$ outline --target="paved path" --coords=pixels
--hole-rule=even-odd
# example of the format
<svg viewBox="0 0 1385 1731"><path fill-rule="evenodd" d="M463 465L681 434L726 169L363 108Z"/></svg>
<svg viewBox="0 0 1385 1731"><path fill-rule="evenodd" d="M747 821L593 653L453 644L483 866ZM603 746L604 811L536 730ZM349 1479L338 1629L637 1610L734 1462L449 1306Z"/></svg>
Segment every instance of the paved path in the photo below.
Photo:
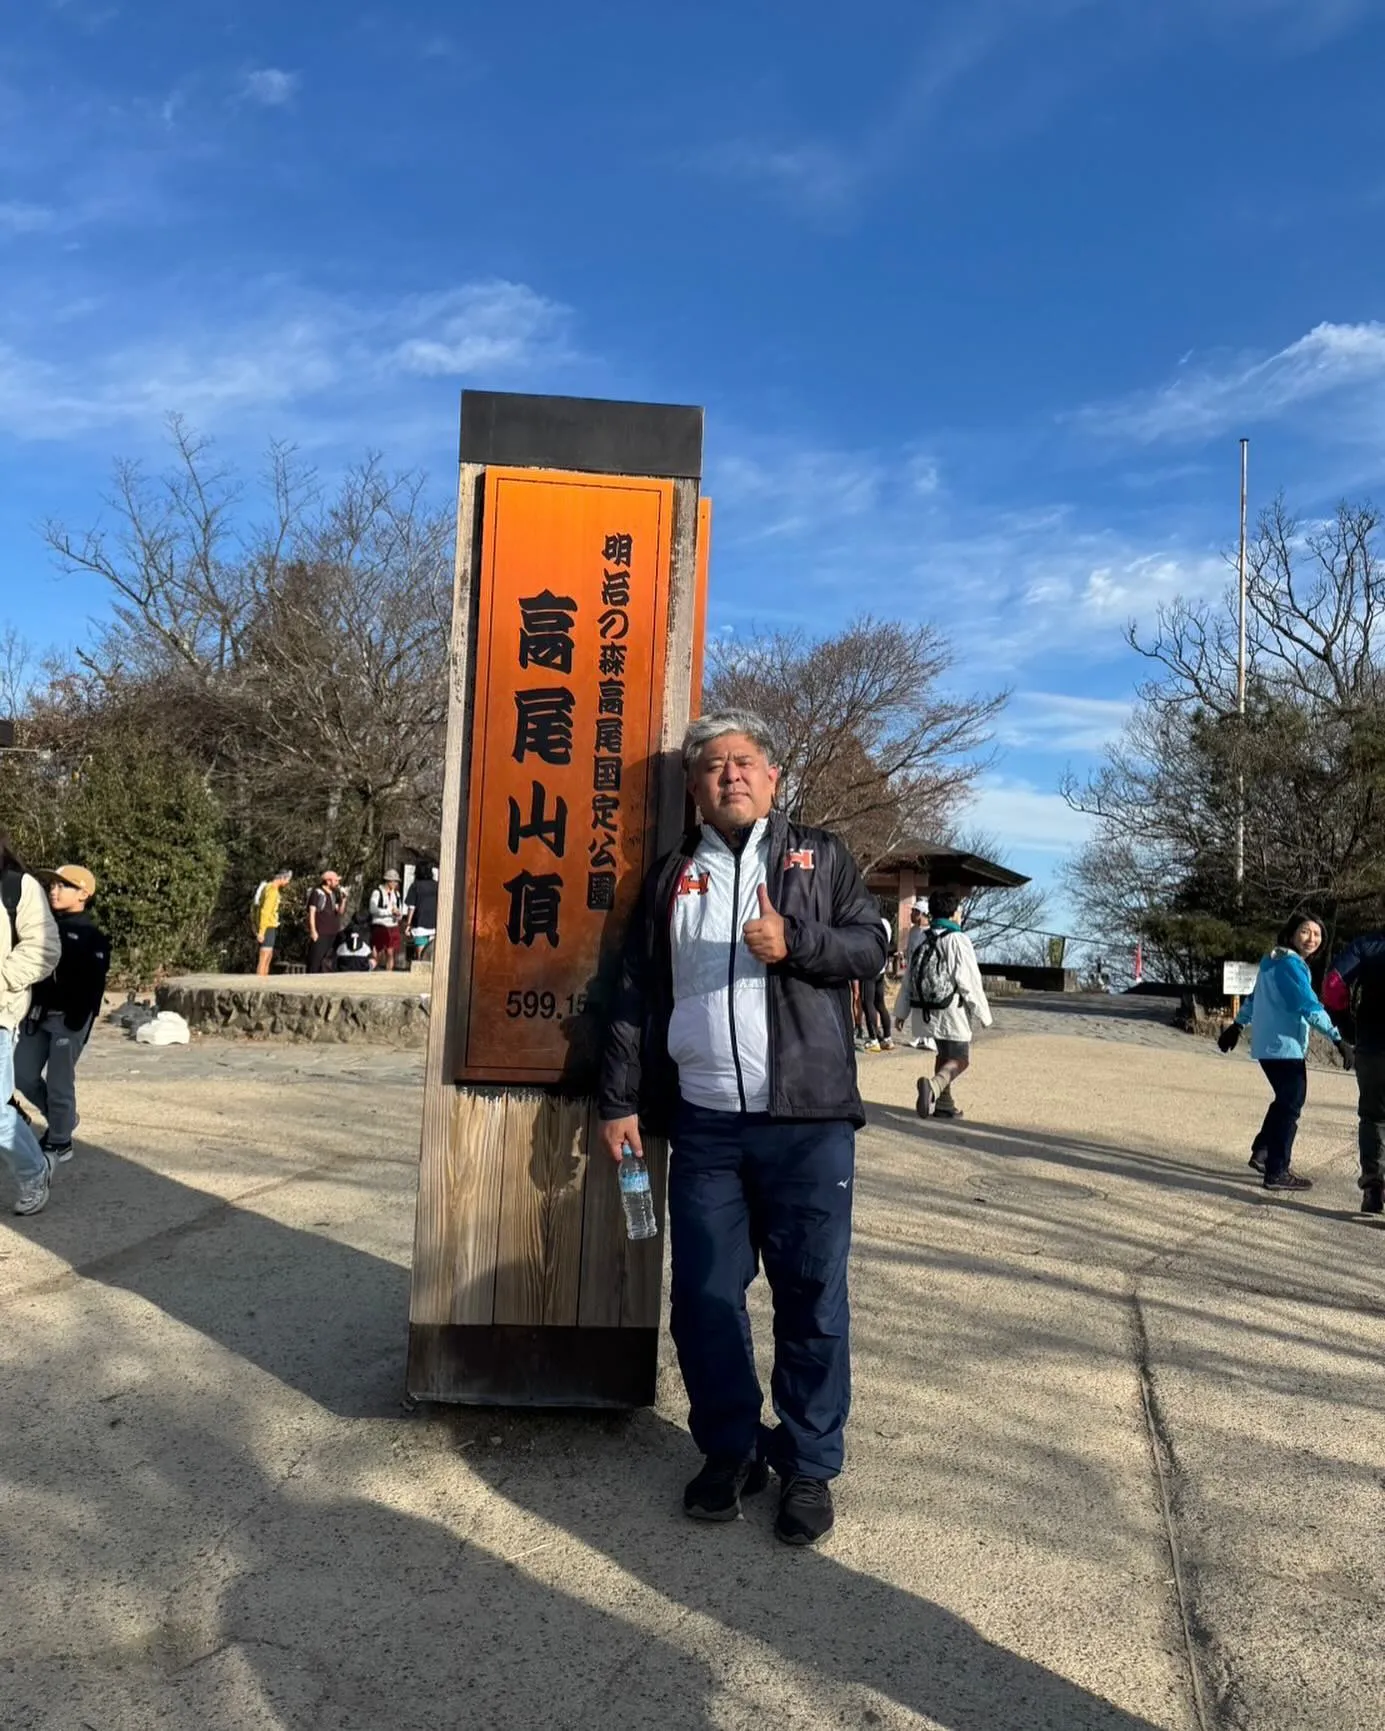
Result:
<svg viewBox="0 0 1385 1731"><path fill-rule="evenodd" d="M1382 1694L1385 1234L1353 1215L1351 1083L1315 1075L1300 1163L1321 1181L1305 1200L1265 1199L1243 1165L1264 1089L1255 1067L1134 1017L1008 1003L959 1091L968 1120L923 1127L910 1112L917 1057L899 1052L862 1064L872 1121L860 1142L854 1293L858 1385L838 1532L822 1553L788 1553L771 1539L764 1501L731 1529L696 1528L674 1512L693 1459L667 1354L657 1410L628 1419L399 1411L417 1128L417 1061L413 1055L213 1042L149 1051L103 1036L85 1061L84 1139L45 1216L0 1224L0 1444L7 1515L0 1523L0 1722L7 1731L435 1730L439 1726L889 1727L1320 1730L1372 1722Z"/></svg>

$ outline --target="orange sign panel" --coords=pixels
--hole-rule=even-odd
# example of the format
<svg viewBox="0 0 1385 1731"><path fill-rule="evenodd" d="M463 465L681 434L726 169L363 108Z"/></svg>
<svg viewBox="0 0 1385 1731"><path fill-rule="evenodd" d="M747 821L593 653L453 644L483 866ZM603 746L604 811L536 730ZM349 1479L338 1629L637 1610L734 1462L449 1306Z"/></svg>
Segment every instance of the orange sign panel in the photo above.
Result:
<svg viewBox="0 0 1385 1731"><path fill-rule="evenodd" d="M496 467L485 473L465 885L466 907L456 1080L567 1084L586 1090L599 1027L598 982L631 915L653 843L656 766L664 682L673 483Z"/></svg>

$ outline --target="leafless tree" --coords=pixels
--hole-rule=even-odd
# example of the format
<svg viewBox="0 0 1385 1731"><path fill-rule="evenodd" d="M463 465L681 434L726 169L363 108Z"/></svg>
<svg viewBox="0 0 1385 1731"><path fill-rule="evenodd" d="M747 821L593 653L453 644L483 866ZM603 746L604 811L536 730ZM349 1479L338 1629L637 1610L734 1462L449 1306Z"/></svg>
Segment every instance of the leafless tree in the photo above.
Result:
<svg viewBox="0 0 1385 1731"><path fill-rule="evenodd" d="M1381 684L1382 556L1380 514L1370 505L1341 505L1327 524L1304 527L1279 500L1262 516L1249 551L1247 596L1247 701L1244 719L1237 707L1237 633L1234 590L1217 606L1180 600L1162 611L1148 642L1132 628L1128 641L1155 667L1127 731L1092 778L1063 787L1070 804L1098 819L1097 835L1073 865L1069 884L1087 919L1131 940L1156 911L1176 910L1262 924L1306 898L1361 907L1385 895L1385 690ZM1244 884L1233 886L1234 837L1242 812L1246 839Z"/></svg>
<svg viewBox="0 0 1385 1731"><path fill-rule="evenodd" d="M259 490L253 490L177 417L170 422L172 466L155 478L132 462L117 464L106 523L78 533L53 522L45 535L63 570L98 574L114 592L113 620L83 657L86 674L128 718L133 710L148 726L171 725L200 752L232 812L244 814L260 845L301 863L335 861L359 876L391 830L425 847L435 842L446 695L451 519L429 507L420 476L391 474L371 455L329 490L290 446L271 447Z"/></svg>
<svg viewBox="0 0 1385 1731"><path fill-rule="evenodd" d="M979 952L984 952L987 959L1017 961L1037 952L1037 946L1047 947L1047 897L1042 887L1031 882L1016 888L982 887L969 891L966 898L966 928ZM1003 866L1007 864L1007 853L1002 839L984 830L962 828L947 835L949 845Z"/></svg>
<svg viewBox="0 0 1385 1731"><path fill-rule="evenodd" d="M711 645L705 708L745 706L762 715L776 733L782 753L781 799L791 816L838 831L865 867L907 840L940 833L986 762L991 727L1007 695L955 697L943 688L954 661L946 637L932 626L889 623L864 616L833 637L815 639L797 631Z"/></svg>

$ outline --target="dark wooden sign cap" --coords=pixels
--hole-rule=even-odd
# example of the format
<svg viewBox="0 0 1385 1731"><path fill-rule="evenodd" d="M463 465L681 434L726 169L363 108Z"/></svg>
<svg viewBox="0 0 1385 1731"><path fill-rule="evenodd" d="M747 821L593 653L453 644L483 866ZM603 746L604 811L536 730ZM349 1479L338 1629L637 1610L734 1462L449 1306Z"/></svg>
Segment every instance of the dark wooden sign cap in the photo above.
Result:
<svg viewBox="0 0 1385 1731"><path fill-rule="evenodd" d="M696 480L701 478L704 411L699 407L467 390L462 393L460 461L502 467L529 467L608 474Z"/></svg>

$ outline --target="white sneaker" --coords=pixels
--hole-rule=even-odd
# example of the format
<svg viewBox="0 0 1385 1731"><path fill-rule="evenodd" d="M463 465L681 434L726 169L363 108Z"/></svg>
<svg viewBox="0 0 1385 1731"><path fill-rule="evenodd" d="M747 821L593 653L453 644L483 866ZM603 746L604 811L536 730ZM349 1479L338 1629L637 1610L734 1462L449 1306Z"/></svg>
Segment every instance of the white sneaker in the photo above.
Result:
<svg viewBox="0 0 1385 1731"><path fill-rule="evenodd" d="M866 1041L862 1049L866 1052L878 1053L882 1050L880 1042L875 1040Z"/></svg>
<svg viewBox="0 0 1385 1731"><path fill-rule="evenodd" d="M16 1215L26 1216L36 1214L44 1209L49 1199L54 1163L52 1156L43 1150L44 1169L41 1175L20 1186L14 1209Z"/></svg>

